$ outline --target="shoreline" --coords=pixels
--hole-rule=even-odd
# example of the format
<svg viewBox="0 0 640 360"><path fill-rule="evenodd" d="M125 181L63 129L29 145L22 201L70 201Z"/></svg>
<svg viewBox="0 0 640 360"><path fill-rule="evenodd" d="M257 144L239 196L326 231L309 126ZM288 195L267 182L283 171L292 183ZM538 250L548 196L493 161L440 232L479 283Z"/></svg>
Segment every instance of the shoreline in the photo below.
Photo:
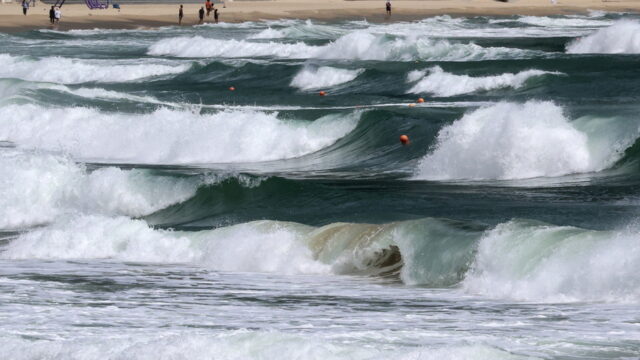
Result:
<svg viewBox="0 0 640 360"><path fill-rule="evenodd" d="M365 20L375 23L409 21L440 15L463 16L494 16L531 15L536 16L582 14L592 11L625 12L640 12L640 3L629 0L610 1L596 0L558 0L558 5L552 5L549 0L512 0L508 3L486 0L394 0L392 15L388 18L384 12L384 1L356 0L331 0L320 2L309 0L272 0L270 1L246 1L228 2L226 9L219 5L221 22L234 23L249 21L288 19L307 19L323 21ZM62 8L63 15L60 24L53 26L49 25L48 12L50 6L39 2L35 7L30 8L27 16L22 15L20 3L0 4L0 32L13 33L41 29L67 30L78 29L148 29L166 26L177 25L177 12L179 4L123 4L122 9L90 10L83 4L69 4ZM197 11L202 4L185 4L183 26L198 25ZM205 23L212 23L212 17L205 17Z"/></svg>

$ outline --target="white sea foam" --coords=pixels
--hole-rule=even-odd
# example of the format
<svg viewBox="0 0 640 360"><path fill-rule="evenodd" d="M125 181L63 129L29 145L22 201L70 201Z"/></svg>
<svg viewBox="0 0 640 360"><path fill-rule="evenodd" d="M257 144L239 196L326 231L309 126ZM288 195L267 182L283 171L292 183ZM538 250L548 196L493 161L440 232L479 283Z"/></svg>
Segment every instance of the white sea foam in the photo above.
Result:
<svg viewBox="0 0 640 360"><path fill-rule="evenodd" d="M451 124L446 126L439 132L435 146L420 162L415 174L416 179L442 180L461 179L481 180L486 179L521 179L539 177L552 177L570 174L600 171L610 166L621 157L625 148L631 145L638 134L638 129L631 129L625 135L614 127L606 128L594 123L596 119L580 119L571 123L565 116L561 108L550 102L538 102L532 101L524 104L501 103L473 111ZM602 119L604 124L610 123ZM579 129L573 124L580 125Z"/></svg>
<svg viewBox="0 0 640 360"><path fill-rule="evenodd" d="M291 44L287 43L267 42L254 42L234 39L228 40L213 39L197 36L195 37L182 37L163 39L150 46L148 53L151 55L166 55L189 58L212 57L234 58L235 57L260 57L305 58L310 54L317 51L317 47L307 45L301 42Z"/></svg>
<svg viewBox="0 0 640 360"><path fill-rule="evenodd" d="M160 55L193 58L220 57L224 58L243 57L270 57L304 59L310 58L329 59L410 61L420 59L426 60L455 61L485 60L490 59L541 56L540 52L510 48L494 47L485 48L472 43L453 43L446 40L433 40L428 38L409 35L398 37L392 37L383 34L379 35L364 31L355 31L342 36L334 41L322 46L315 46L302 43L256 42L244 40L227 40L211 39L200 37L187 37L171 38L160 40L150 47L148 53L152 55Z"/></svg>
<svg viewBox="0 0 640 360"><path fill-rule="evenodd" d="M66 158L43 154L29 154L5 151L0 156L0 229L19 228L52 222L58 217L66 213L84 212L133 216L140 216L148 214L189 198L194 195L199 185L198 180L174 178L161 176L152 176L143 170L123 170L116 168L102 168L92 172Z"/></svg>
<svg viewBox="0 0 640 360"><path fill-rule="evenodd" d="M575 54L595 53L610 54L636 54L640 53L640 23L636 21L623 20L617 22L611 26L601 29L590 35L575 40L567 45L567 52Z"/></svg>
<svg viewBox="0 0 640 360"><path fill-rule="evenodd" d="M296 74L291 83L291 86L304 90L316 89L321 88L326 88L338 85L352 81L365 70L361 69L353 70L336 68L324 66L322 67L306 67Z"/></svg>
<svg viewBox="0 0 640 360"><path fill-rule="evenodd" d="M498 226L484 235L480 242L474 267L465 280L464 287L469 292L493 297L535 301L596 301L637 302L640 297L640 278L636 275L640 270L640 240L636 229L613 231L596 231L542 224L532 224L521 221L513 221Z"/></svg>
<svg viewBox="0 0 640 360"><path fill-rule="evenodd" d="M301 359L310 360L379 360L391 358L401 360L533 360L537 358L514 355L507 351L485 345L471 345L432 347L395 347L383 348L363 345L352 337L347 341L339 341L335 339L340 333L324 338L312 333L300 333L276 331L261 331L237 330L208 334L185 331L180 332L159 330L152 336L137 333L95 338L87 337L78 337L72 340L34 340L23 337L3 337L0 341L0 345L13 360L27 360L61 358L74 360L113 359L151 360L160 359L186 358L198 360L224 359L229 360Z"/></svg>
<svg viewBox="0 0 640 360"><path fill-rule="evenodd" d="M37 258L46 259L109 259L125 261L165 263L191 263L218 270L235 271L271 272L296 274L305 273L327 273L330 267L313 259L311 251L301 238L308 229L305 225L283 224L276 222L255 222L193 233L185 233L151 229L143 220L133 220L123 217L109 217L88 215L61 221L42 229L37 229L23 235L11 242L0 256L4 258L17 259Z"/></svg>
<svg viewBox="0 0 640 360"><path fill-rule="evenodd" d="M517 22L549 28L561 28L567 30L574 28L586 27L587 28L596 28L611 25L613 21L606 19L599 19L596 17L557 17L523 16L519 18Z"/></svg>
<svg viewBox="0 0 640 360"><path fill-rule="evenodd" d="M140 64L120 63L116 61L107 62L65 58L61 57L47 57L38 59L0 54L0 61L3 65L0 69L0 78L15 78L32 81L50 82L68 84L91 82L122 82L139 80L156 76L176 74L184 72L190 68L192 64L158 64L150 63Z"/></svg>
<svg viewBox="0 0 640 360"><path fill-rule="evenodd" d="M290 121L279 120L276 113L239 110L204 114L182 110L160 109L152 113L140 114L106 113L87 108L46 108L34 105L10 105L0 108L0 139L11 141L21 147L65 152L77 159L122 162L175 164L247 162L275 160L296 157L313 152L330 145L356 127L359 116L357 112L347 116L329 115L312 122Z"/></svg>
<svg viewBox="0 0 640 360"><path fill-rule="evenodd" d="M505 73L500 75L481 77L473 77L466 75L458 75L446 72L439 65L425 71L413 71L408 74L407 79L409 83L418 81L406 92L411 93L430 93L441 97L445 97L503 88L521 88L529 79L549 74L559 75L561 73L543 71L534 69L530 70L522 71L518 73Z"/></svg>

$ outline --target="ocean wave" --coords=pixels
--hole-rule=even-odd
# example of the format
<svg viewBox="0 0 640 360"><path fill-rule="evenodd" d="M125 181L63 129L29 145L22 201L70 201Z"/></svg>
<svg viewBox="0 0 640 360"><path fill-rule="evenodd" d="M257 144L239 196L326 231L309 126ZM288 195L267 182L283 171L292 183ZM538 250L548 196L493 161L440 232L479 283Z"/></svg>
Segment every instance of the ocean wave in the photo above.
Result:
<svg viewBox="0 0 640 360"><path fill-rule="evenodd" d="M184 201L194 195L200 183L192 178L176 178L165 176L153 176L146 170L123 170L111 167L98 169L90 172L83 166L63 157L44 154L31 154L5 151L0 154L0 166L3 170L0 174L0 229L13 229L49 223L66 213L95 213L115 215L140 216L149 214L176 203Z"/></svg>
<svg viewBox="0 0 640 360"><path fill-rule="evenodd" d="M135 81L157 76L178 74L189 70L193 64L156 64L152 63L140 64L132 64L115 61L110 62L100 61L92 61L59 57L48 57L37 59L26 57L0 54L0 62L4 65L0 69L0 78L15 78L32 81L72 84L91 82L101 82L105 83Z"/></svg>
<svg viewBox="0 0 640 360"><path fill-rule="evenodd" d="M601 231L551 225L532 221L516 220L501 224L488 230L460 222L430 218L385 224L360 224L336 223L317 228L295 223L271 221L255 221L217 229L194 232L182 232L153 229L141 220L93 215L62 219L51 225L22 234L5 246L0 257L7 259L107 259L118 261L165 263L188 263L216 270L262 272L290 274L340 274L397 277L406 284L439 287L457 286L468 294L528 301L557 302L590 301L636 302L640 295L640 282L634 274L640 270L640 250L637 234L633 227L621 230Z"/></svg>
<svg viewBox="0 0 640 360"><path fill-rule="evenodd" d="M531 101L524 104L501 103L476 110L440 130L436 145L420 162L415 173L414 179L443 180L464 179L469 180L522 179L540 177L554 177L571 174L601 171L611 166L623 157L625 149L632 145L638 136L638 129L617 129L606 119L583 118L572 122L564 116L562 108L550 102Z"/></svg>
<svg viewBox="0 0 640 360"><path fill-rule="evenodd" d="M178 110L162 108L151 113L138 114L108 113L82 107L64 108L49 108L33 105L9 105L0 108L0 139L11 141L20 147L64 152L77 159L110 162L165 164L228 163L270 161L296 157L313 152L330 145L354 129L358 122L359 111L346 116L328 115L311 122L279 120L276 113L243 110L201 114L197 111Z"/></svg>
<svg viewBox="0 0 640 360"><path fill-rule="evenodd" d="M566 302L571 301L608 301L637 302L640 297L640 280L636 275L640 268L640 244L636 230L632 228L615 231L597 231L522 221L513 221L498 226L486 233L480 241L476 258L472 269L464 280L464 288L469 292L497 298L507 298L532 301Z"/></svg>
<svg viewBox="0 0 640 360"><path fill-rule="evenodd" d="M327 88L352 81L365 70L361 69L354 70L333 68L334 67L321 66L323 67L306 67L296 74L291 83L291 86L304 90L323 88Z"/></svg>
<svg viewBox="0 0 640 360"><path fill-rule="evenodd" d="M556 75L562 74L557 72L550 72L533 69L519 72L520 73L505 73L500 75L481 77L473 77L466 75L458 75L445 72L440 66L436 66L425 71L413 71L407 75L407 82L417 82L406 92L411 93L430 93L441 97L445 97L503 88L521 88L529 79L549 74Z"/></svg>
<svg viewBox="0 0 640 360"><path fill-rule="evenodd" d="M622 20L608 27L601 29L590 35L575 40L567 45L567 53L578 54L592 54L596 53L603 54L636 54L640 53L640 23L636 21Z"/></svg>
<svg viewBox="0 0 640 360"><path fill-rule="evenodd" d="M302 42L293 43L265 42L258 42L243 40L224 40L204 38L199 36L162 39L149 47L148 54L158 56L169 56L191 58L201 58L220 57L224 58L245 57L269 57L299 59L332 59L404 61L421 60L444 61L465 61L507 58L517 58L541 56L543 53L537 51L498 47L484 47L471 43L459 43L414 36L396 37L384 34L377 35L364 31L353 31L325 45L308 45Z"/></svg>

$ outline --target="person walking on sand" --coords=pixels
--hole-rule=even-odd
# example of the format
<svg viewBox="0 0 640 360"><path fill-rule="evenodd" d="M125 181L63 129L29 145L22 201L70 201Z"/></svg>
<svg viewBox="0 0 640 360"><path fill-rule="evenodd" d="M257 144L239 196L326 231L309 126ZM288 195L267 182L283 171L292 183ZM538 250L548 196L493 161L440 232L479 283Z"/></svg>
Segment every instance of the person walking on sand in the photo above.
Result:
<svg viewBox="0 0 640 360"><path fill-rule="evenodd" d="M201 25L204 21L204 16L205 12L204 7L201 7L198 13L199 13L199 22Z"/></svg>
<svg viewBox="0 0 640 360"><path fill-rule="evenodd" d="M23 0L22 3L23 15L27 16L27 12L29 8L29 2L27 0Z"/></svg>
<svg viewBox="0 0 640 360"><path fill-rule="evenodd" d="M51 6L51 9L49 11L49 15L50 23L53 24L54 24L55 20L55 6Z"/></svg>
<svg viewBox="0 0 640 360"><path fill-rule="evenodd" d="M179 25L181 25L183 17L184 17L183 6L184 5L180 5L179 10L178 19L179 17L178 21L179 19Z"/></svg>
<svg viewBox="0 0 640 360"><path fill-rule="evenodd" d="M211 0L207 0L205 3L206 11L206 15L207 17L211 15L210 14L213 8L213 2Z"/></svg>
<svg viewBox="0 0 640 360"><path fill-rule="evenodd" d="M55 23L58 24L61 18L61 9L58 7L57 7L54 12Z"/></svg>
<svg viewBox="0 0 640 360"><path fill-rule="evenodd" d="M214 19L216 24L218 23L219 19L219 13L217 8L214 8Z"/></svg>
<svg viewBox="0 0 640 360"><path fill-rule="evenodd" d="M389 17L391 14L391 2L389 1L387 1L385 5L386 7L386 13Z"/></svg>

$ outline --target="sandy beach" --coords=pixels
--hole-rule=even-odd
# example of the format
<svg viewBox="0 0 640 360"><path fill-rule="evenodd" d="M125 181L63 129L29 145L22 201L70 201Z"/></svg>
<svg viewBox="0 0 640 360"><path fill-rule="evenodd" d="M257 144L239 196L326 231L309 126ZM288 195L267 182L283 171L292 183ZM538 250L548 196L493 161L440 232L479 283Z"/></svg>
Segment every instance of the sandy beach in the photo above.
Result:
<svg viewBox="0 0 640 360"><path fill-rule="evenodd" d="M333 19L365 19L375 22L412 20L428 16L447 14L452 15L539 15L582 13L593 10L636 12L640 9L640 1L634 0L607 1L599 0L559 0L555 6L548 0L513 0L507 3L490 0L393 0L393 12L391 18L384 15L384 1L357 1L335 0L320 1L302 0L274 0L272 1L245 1L227 2L226 9L217 4L221 11L221 22L237 22L284 18L328 20ZM176 23L178 4L123 4L122 9L90 10L83 4L70 4L63 7L63 19L56 28L60 30L90 28L139 28L172 25ZM35 7L30 8L27 16L22 15L20 3L0 4L0 31L13 32L50 27L48 20L49 5L38 2ZM182 25L192 25L198 22L197 12L201 5L197 4L185 4L185 18ZM213 21L212 17L206 18L206 22Z"/></svg>

